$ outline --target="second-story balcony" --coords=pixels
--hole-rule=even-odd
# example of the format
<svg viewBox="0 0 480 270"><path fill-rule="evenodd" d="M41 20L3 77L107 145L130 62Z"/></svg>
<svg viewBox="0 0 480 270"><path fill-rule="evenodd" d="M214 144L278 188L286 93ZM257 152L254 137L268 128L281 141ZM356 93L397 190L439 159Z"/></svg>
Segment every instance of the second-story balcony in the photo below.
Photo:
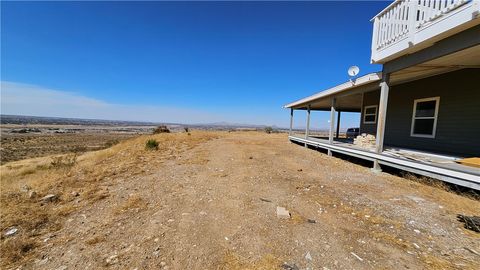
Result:
<svg viewBox="0 0 480 270"><path fill-rule="evenodd" d="M465 30L474 26L480 24L480 0L396 0L372 19L373 23L372 48L371 63L385 63L401 56L415 52L432 45L436 42L440 40Z"/></svg>

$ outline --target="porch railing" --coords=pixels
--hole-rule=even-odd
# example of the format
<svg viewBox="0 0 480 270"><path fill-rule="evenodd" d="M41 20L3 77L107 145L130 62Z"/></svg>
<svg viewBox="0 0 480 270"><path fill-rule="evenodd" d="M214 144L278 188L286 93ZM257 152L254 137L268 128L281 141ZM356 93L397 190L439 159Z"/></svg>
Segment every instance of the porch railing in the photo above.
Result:
<svg viewBox="0 0 480 270"><path fill-rule="evenodd" d="M374 24L372 42L372 62L388 57L388 54L378 55L378 52L400 41L410 42L409 46L412 46L415 34L441 18L453 13L458 9L468 5L472 6L474 11L478 14L479 10L479 0L396 0L373 18ZM432 33L432 35L437 35L442 33ZM388 53L395 53L395 51L391 51ZM461 20L456 23L462 23Z"/></svg>

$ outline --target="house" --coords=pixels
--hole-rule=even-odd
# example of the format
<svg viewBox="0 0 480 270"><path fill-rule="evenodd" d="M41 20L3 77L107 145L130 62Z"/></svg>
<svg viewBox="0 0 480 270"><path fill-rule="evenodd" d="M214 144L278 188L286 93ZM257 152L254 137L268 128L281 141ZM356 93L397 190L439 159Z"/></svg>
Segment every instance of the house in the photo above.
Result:
<svg viewBox="0 0 480 270"><path fill-rule="evenodd" d="M420 1L396 0L373 18L372 50L371 62L382 64L382 72L368 74L285 105L291 112L289 140L313 147L326 149L329 155L339 153L371 161L374 171L380 171L382 166L388 166L471 188L480 190L480 167L463 164L464 158L480 157L480 0L460 0ZM369 134L371 145L359 143L365 136L353 141L345 138L339 138L338 133L341 112L357 112L361 114L360 133ZM310 135L310 115L313 110L330 111L330 125L328 138ZM306 130L300 134L293 131L294 111L302 110L307 114Z"/></svg>

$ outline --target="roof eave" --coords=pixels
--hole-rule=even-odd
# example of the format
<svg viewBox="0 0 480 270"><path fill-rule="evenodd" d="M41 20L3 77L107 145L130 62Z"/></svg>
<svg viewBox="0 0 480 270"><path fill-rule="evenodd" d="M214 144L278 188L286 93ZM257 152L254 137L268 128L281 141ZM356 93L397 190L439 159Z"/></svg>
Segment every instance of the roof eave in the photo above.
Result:
<svg viewBox="0 0 480 270"><path fill-rule="evenodd" d="M310 96L301 99L288 104L284 105L284 108L291 108L296 107L300 105L306 104L313 101L340 93L366 84L381 80L382 76L382 72L377 72L373 73L369 73L352 81L348 81L328 89L322 91Z"/></svg>

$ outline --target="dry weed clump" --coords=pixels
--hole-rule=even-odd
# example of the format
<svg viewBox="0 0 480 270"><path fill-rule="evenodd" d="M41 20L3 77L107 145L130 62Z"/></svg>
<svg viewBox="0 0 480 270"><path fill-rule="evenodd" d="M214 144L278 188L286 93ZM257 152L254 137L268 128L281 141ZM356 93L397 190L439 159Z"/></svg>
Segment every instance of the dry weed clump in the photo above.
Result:
<svg viewBox="0 0 480 270"><path fill-rule="evenodd" d="M132 194L123 204L118 210L117 208L116 214L120 214L127 211L132 210L138 212L146 209L148 205L147 204L145 200L136 194Z"/></svg>
<svg viewBox="0 0 480 270"><path fill-rule="evenodd" d="M170 133L170 131L166 125L162 125L158 126L158 127L154 129L153 134L169 133Z"/></svg>
<svg viewBox="0 0 480 270"><path fill-rule="evenodd" d="M25 258L27 256L28 256L30 251L35 248L39 244L33 238L29 237L24 234L20 234L14 238L13 237L5 239L2 239L2 261L6 261L15 262Z"/></svg>
<svg viewBox="0 0 480 270"><path fill-rule="evenodd" d="M409 172L404 172L403 174L402 172L402 177L415 182L435 187L446 191L450 191L450 189L446 183L435 179L423 176L413 174Z"/></svg>
<svg viewBox="0 0 480 270"><path fill-rule="evenodd" d="M91 245L95 245L102 242L104 242L108 239L104 236L95 236L85 241L86 244Z"/></svg>
<svg viewBox="0 0 480 270"><path fill-rule="evenodd" d="M105 148L109 148L119 143L120 141L117 139L112 139L114 140L109 140L104 144Z"/></svg>
<svg viewBox="0 0 480 270"><path fill-rule="evenodd" d="M50 166L53 168L70 168L74 166L76 164L77 160L77 153L74 153L70 154L52 157L52 162L51 160Z"/></svg>
<svg viewBox="0 0 480 270"><path fill-rule="evenodd" d="M472 189L464 188L453 184L449 184L446 182L432 178L427 177L413 174L408 172L403 172L405 173L401 173L401 176L416 183L433 187L447 192L451 192L473 200L480 200L480 193Z"/></svg>
<svg viewBox="0 0 480 270"><path fill-rule="evenodd" d="M268 254L264 256L259 260L255 262L251 263L247 262L248 260L240 255L235 253L232 251L227 251L224 256L220 266L217 268L221 269L244 270L262 269L263 270L286 269L296 269L294 268L289 268L288 265L284 264L280 258L278 258L271 254Z"/></svg>

